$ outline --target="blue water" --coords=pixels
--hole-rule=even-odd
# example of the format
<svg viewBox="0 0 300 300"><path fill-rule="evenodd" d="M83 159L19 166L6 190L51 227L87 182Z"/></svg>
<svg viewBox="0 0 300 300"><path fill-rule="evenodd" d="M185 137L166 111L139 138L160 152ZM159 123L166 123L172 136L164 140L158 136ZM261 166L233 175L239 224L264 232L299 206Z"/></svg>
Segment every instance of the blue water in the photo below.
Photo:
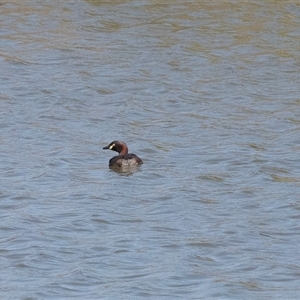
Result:
<svg viewBox="0 0 300 300"><path fill-rule="evenodd" d="M299 299L300 218L299 125L299 27L300 6L289 2L237 3L167 2L162 4L151 1L120 1L112 3L100 1L47 2L26 0L21 3L5 2L1 4L0 97L0 254L0 299L226 299ZM125 140L130 151L143 158L144 164L132 172L119 173L108 168L108 161L115 153L101 148L116 139Z"/></svg>

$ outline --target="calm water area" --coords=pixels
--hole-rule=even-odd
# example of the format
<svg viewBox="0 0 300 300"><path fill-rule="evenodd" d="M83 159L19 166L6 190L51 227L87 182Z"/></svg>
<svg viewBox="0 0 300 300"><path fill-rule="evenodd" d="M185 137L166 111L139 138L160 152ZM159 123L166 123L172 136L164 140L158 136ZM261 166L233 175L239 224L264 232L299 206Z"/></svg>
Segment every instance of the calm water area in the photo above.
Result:
<svg viewBox="0 0 300 300"><path fill-rule="evenodd" d="M273 299L300 299L300 18L300 4L296 1L216 1L94 0L56 1L26 0L18 1L0 0L0 299ZM126 141L130 151L141 157L145 163L139 168L125 173L109 169L107 161L117 153L102 148L116 139Z"/></svg>

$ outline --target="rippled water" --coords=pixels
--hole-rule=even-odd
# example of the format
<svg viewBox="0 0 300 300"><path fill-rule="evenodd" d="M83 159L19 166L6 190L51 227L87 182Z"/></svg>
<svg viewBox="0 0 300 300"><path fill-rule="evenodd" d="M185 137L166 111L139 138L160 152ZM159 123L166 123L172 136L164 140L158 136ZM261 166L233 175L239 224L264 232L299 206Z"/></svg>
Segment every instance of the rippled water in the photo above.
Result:
<svg viewBox="0 0 300 300"><path fill-rule="evenodd" d="M213 299L299 299L300 257L300 173L299 169L300 131L300 50L300 5L289 1L237 2L164 1L77 1L0 1L0 83L0 152L1 158L0 221L0 299ZM114 139L126 140L130 151L140 156L145 162L135 173L118 173L108 168L108 161L115 153L101 149Z"/></svg>

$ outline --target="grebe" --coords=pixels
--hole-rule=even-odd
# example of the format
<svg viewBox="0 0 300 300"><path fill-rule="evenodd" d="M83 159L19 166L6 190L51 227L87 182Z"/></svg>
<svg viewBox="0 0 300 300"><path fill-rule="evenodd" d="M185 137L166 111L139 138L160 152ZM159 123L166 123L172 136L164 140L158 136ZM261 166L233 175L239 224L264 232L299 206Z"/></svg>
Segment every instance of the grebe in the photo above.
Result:
<svg viewBox="0 0 300 300"><path fill-rule="evenodd" d="M144 162L137 156L138 155L128 153L128 149L127 144L121 141L113 141L107 146L102 149L109 149L115 151L119 153L120 154L110 159L109 163L109 167L124 167L140 165Z"/></svg>

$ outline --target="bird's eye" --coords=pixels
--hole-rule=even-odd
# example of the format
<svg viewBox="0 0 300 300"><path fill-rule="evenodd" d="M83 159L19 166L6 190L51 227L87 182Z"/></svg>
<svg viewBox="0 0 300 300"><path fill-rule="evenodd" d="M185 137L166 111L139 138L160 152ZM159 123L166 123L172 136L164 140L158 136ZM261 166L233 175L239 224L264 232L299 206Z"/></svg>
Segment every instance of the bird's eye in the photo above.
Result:
<svg viewBox="0 0 300 300"><path fill-rule="evenodd" d="M111 150L113 150L111 149L115 147L115 144L112 144L109 148Z"/></svg>

